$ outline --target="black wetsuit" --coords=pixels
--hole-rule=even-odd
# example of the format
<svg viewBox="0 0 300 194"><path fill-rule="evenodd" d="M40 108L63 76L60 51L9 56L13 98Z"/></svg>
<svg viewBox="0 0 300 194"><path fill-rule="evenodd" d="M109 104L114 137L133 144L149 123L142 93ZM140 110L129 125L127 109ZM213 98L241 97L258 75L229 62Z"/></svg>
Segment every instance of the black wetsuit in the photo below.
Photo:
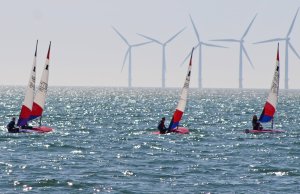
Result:
<svg viewBox="0 0 300 194"><path fill-rule="evenodd" d="M253 120L252 122L253 130L262 130L263 128L260 122L256 120L257 121Z"/></svg>
<svg viewBox="0 0 300 194"><path fill-rule="evenodd" d="M7 125L8 132L13 133L18 133L19 131L19 129L17 128L15 128L15 121L11 120L13 121L9 121L11 122Z"/></svg>
<svg viewBox="0 0 300 194"><path fill-rule="evenodd" d="M158 127L157 127L159 130L161 134L165 134L167 130L167 128L166 128L163 120L162 119L159 123Z"/></svg>

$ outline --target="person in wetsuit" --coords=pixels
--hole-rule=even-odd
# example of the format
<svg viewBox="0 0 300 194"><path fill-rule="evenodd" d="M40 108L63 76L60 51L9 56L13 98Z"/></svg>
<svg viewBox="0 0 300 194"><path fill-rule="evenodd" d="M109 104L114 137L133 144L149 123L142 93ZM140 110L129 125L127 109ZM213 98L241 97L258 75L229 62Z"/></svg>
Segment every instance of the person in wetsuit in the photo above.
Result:
<svg viewBox="0 0 300 194"><path fill-rule="evenodd" d="M252 121L253 130L262 130L263 128L261 124L258 120L257 116L255 115L254 114Z"/></svg>
<svg viewBox="0 0 300 194"><path fill-rule="evenodd" d="M160 133L161 134L165 134L167 130L167 128L166 128L164 123L165 121L165 117L163 117L159 123L157 128L159 129Z"/></svg>
<svg viewBox="0 0 300 194"><path fill-rule="evenodd" d="M15 128L15 118L14 116L7 126L8 132L11 133L18 133L19 132L19 128Z"/></svg>

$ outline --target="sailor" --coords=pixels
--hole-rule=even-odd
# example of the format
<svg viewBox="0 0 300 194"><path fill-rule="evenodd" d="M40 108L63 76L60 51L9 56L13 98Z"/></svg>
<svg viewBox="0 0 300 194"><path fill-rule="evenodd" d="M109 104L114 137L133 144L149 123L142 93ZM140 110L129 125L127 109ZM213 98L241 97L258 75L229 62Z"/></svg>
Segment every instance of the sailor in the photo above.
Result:
<svg viewBox="0 0 300 194"><path fill-rule="evenodd" d="M157 128L159 129L160 133L161 134L165 134L167 130L167 128L166 128L164 123L165 121L165 117L163 117L159 123Z"/></svg>
<svg viewBox="0 0 300 194"><path fill-rule="evenodd" d="M8 132L13 133L18 133L19 132L19 128L16 128L15 125L15 117L12 117L12 119L7 126Z"/></svg>
<svg viewBox="0 0 300 194"><path fill-rule="evenodd" d="M257 115L253 115L252 123L253 129L254 130L262 130L263 128L261 124L258 120Z"/></svg>

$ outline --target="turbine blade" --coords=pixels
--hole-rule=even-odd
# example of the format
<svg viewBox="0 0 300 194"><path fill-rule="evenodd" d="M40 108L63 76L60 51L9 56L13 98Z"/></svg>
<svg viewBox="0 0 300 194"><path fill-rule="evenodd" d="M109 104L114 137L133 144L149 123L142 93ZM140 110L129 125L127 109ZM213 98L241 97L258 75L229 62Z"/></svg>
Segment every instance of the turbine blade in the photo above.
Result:
<svg viewBox="0 0 300 194"><path fill-rule="evenodd" d="M190 19L194 29L198 42L200 42L200 37L197 29L191 16L192 15L188 15L190 16Z"/></svg>
<svg viewBox="0 0 300 194"><path fill-rule="evenodd" d="M293 19L292 23L286 36L287 38L289 36L292 31L296 18L299 10L299 8L298 8L296 13Z"/></svg>
<svg viewBox="0 0 300 194"><path fill-rule="evenodd" d="M151 43L154 41L150 41L146 42L137 44L133 44L132 47L136 47L140 46Z"/></svg>
<svg viewBox="0 0 300 194"><path fill-rule="evenodd" d="M207 43L202 42L200 43L206 46L214 47L225 48L229 48L227 47L221 46Z"/></svg>
<svg viewBox="0 0 300 194"><path fill-rule="evenodd" d="M184 59L180 65L181 67L184 63L185 65L185 63L190 56L192 51L190 51ZM197 44L197 45L193 47L193 50L199 47L200 43Z"/></svg>
<svg viewBox="0 0 300 194"><path fill-rule="evenodd" d="M112 26L112 27L117 34L122 38L120 39L124 39L123 40L129 47L129 43L125 38L116 28Z"/></svg>
<svg viewBox="0 0 300 194"><path fill-rule="evenodd" d="M272 42L277 41L275 42L286 40L285 38L274 38L276 39L271 39L263 41L256 42L252 44L258 44Z"/></svg>
<svg viewBox="0 0 300 194"><path fill-rule="evenodd" d="M154 42L158 43L159 44L163 44L157 40L150 37L146 36L142 34L137 33L138 35L143 37Z"/></svg>
<svg viewBox="0 0 300 194"><path fill-rule="evenodd" d="M174 35L168 40L163 44L165 44L169 43L171 41L183 31L185 30L185 27L182 29Z"/></svg>
<svg viewBox="0 0 300 194"><path fill-rule="evenodd" d="M127 58L130 50L130 48L127 49L127 50L124 58L122 67L121 72L122 72Z"/></svg>
<svg viewBox="0 0 300 194"><path fill-rule="evenodd" d="M241 40L243 40L247 34L255 19L257 15L258 14L256 14L249 25L242 37Z"/></svg>
<svg viewBox="0 0 300 194"><path fill-rule="evenodd" d="M246 50L244 46L242 44L242 50L245 54L253 69L254 69L254 66Z"/></svg>
<svg viewBox="0 0 300 194"><path fill-rule="evenodd" d="M288 45L289 43L289 46L298 58L299 60L300 58L300 57L298 53L297 53L295 49L289 41Z"/></svg>
<svg viewBox="0 0 300 194"><path fill-rule="evenodd" d="M240 40L234 39L216 39L212 40L209 41L218 41L231 42L240 42Z"/></svg>

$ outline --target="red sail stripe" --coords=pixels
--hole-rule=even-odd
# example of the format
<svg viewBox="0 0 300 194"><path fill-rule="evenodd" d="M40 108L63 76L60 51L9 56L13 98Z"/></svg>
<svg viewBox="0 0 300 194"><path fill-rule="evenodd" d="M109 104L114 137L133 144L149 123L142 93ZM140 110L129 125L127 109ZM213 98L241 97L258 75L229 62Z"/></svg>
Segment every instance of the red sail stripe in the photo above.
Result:
<svg viewBox="0 0 300 194"><path fill-rule="evenodd" d="M43 111L43 110L38 104L34 102L33 104L32 111L31 115L37 117L41 116Z"/></svg>
<svg viewBox="0 0 300 194"><path fill-rule="evenodd" d="M268 102L266 102L264 109L264 115L270 116L273 117L275 113L275 109L273 105Z"/></svg>
<svg viewBox="0 0 300 194"><path fill-rule="evenodd" d="M181 120L183 113L183 112L177 109L176 110L173 117L173 122L179 122Z"/></svg>

